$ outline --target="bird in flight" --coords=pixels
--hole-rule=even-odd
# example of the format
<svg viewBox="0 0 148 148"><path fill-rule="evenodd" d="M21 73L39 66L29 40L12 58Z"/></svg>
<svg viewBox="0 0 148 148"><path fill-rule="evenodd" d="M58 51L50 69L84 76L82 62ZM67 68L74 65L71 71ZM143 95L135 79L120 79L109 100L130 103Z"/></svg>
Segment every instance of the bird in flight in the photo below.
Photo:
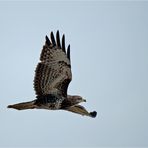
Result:
<svg viewBox="0 0 148 148"><path fill-rule="evenodd" d="M70 45L68 46L66 51L65 44L65 35L63 35L61 41L60 40L60 35L58 30L55 37L53 33L52 31L50 35L50 40L46 35L46 40L41 53L40 57L40 61L37 66L35 72L34 83L34 87L36 94L36 99L32 101L28 102L25 102L12 105L9 105L8 108L13 108L18 110L33 109L38 109L59 110L64 110L83 115L95 118L97 114L97 111L89 112L82 106L78 103L85 102L87 101L80 96L76 95L68 95L67 92L68 86L72 79L71 65L70 54Z"/></svg>

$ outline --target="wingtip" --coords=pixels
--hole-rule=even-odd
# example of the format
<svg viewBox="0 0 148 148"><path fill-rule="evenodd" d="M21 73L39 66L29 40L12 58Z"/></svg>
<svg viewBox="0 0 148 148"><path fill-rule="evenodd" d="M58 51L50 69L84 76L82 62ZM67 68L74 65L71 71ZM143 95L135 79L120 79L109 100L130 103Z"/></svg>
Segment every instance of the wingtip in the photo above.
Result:
<svg viewBox="0 0 148 148"><path fill-rule="evenodd" d="M14 108L13 105L8 105L7 108L12 108L10 109Z"/></svg>
<svg viewBox="0 0 148 148"><path fill-rule="evenodd" d="M52 30L50 34L54 35L53 34L53 32Z"/></svg>
<svg viewBox="0 0 148 148"><path fill-rule="evenodd" d="M57 30L56 35L59 36L60 32L59 34L59 30Z"/></svg>
<svg viewBox="0 0 148 148"><path fill-rule="evenodd" d="M59 34L59 30L57 30L57 34Z"/></svg>
<svg viewBox="0 0 148 148"><path fill-rule="evenodd" d="M59 30L57 30L56 37L57 46L61 49L60 36Z"/></svg>
<svg viewBox="0 0 148 148"><path fill-rule="evenodd" d="M64 38L65 41L65 35L64 33L62 37Z"/></svg>
<svg viewBox="0 0 148 148"><path fill-rule="evenodd" d="M55 45L56 47L56 43L53 31L51 31L50 35L51 41L54 47Z"/></svg>
<svg viewBox="0 0 148 148"><path fill-rule="evenodd" d="M70 45L69 43L67 50L67 56L70 61Z"/></svg>
<svg viewBox="0 0 148 148"><path fill-rule="evenodd" d="M70 54L70 43L67 48L67 53Z"/></svg>
<svg viewBox="0 0 148 148"><path fill-rule="evenodd" d="M10 105L8 105L7 108L12 108L12 106Z"/></svg>
<svg viewBox="0 0 148 148"><path fill-rule="evenodd" d="M62 48L63 52L66 52L65 45L65 35L63 33L62 40Z"/></svg>
<svg viewBox="0 0 148 148"><path fill-rule="evenodd" d="M52 39L54 36L54 34L52 30L50 33L50 38Z"/></svg>
<svg viewBox="0 0 148 148"><path fill-rule="evenodd" d="M95 111L91 112L90 113L91 117L95 118L97 116L97 112Z"/></svg>
<svg viewBox="0 0 148 148"><path fill-rule="evenodd" d="M47 35L45 36L46 42L46 44L50 46L51 44L51 43Z"/></svg>
<svg viewBox="0 0 148 148"><path fill-rule="evenodd" d="M71 50L70 49L70 44L69 44L67 49Z"/></svg>

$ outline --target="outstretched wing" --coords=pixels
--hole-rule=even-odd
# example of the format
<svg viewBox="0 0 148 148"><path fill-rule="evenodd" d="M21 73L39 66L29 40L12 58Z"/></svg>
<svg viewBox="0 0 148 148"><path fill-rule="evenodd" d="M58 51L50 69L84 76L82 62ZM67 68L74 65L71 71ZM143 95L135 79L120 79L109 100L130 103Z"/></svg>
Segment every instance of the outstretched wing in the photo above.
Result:
<svg viewBox="0 0 148 148"><path fill-rule="evenodd" d="M71 68L70 59L70 44L68 47L66 53L65 44L65 37L63 34L62 39L62 43L61 45L59 31L57 31L56 36L56 41L53 32L51 32L50 36L50 40L46 35L46 41L44 46L43 47L40 58L40 61L37 66L35 73L34 84L34 88L36 92L36 95L39 96L46 95L52 93L59 93L63 95L65 98L67 95L67 89L70 82L72 78Z"/></svg>
<svg viewBox="0 0 148 148"><path fill-rule="evenodd" d="M97 112L96 111L90 112L87 111L83 106L79 105L74 105L76 106L72 106L66 109L65 110L75 113L85 116L83 115L88 116L95 118L97 114Z"/></svg>

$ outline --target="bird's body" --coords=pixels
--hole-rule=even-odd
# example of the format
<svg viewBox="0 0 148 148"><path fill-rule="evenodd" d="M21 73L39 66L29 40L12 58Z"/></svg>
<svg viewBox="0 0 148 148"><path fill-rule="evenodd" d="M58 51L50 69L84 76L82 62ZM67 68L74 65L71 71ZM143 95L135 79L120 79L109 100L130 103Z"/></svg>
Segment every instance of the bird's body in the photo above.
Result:
<svg viewBox="0 0 148 148"><path fill-rule="evenodd" d="M83 115L94 117L96 117L96 111L92 112L89 113L83 106L77 105L80 103L86 101L79 96L72 96L67 94L67 92L68 86L72 79L71 65L70 56L70 44L68 47L66 53L65 42L65 37L63 34L62 41L62 45L60 41L59 31L57 31L56 36L56 41L54 37L53 32L51 32L50 40L46 35L46 41L41 53L40 60L35 71L34 86L34 87L36 94L36 99L32 101L28 102L25 102L12 105L9 105L8 108L12 108L20 110L29 109L35 109L33 108L39 109L58 110L60 109L69 111Z"/></svg>

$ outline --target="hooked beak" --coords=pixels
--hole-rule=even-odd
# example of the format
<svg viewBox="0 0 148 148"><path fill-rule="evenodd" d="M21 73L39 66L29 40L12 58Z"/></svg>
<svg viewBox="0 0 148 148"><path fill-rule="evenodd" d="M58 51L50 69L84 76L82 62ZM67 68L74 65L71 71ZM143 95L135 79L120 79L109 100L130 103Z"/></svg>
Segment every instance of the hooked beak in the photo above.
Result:
<svg viewBox="0 0 148 148"><path fill-rule="evenodd" d="M83 99L83 102L86 102L86 99Z"/></svg>

